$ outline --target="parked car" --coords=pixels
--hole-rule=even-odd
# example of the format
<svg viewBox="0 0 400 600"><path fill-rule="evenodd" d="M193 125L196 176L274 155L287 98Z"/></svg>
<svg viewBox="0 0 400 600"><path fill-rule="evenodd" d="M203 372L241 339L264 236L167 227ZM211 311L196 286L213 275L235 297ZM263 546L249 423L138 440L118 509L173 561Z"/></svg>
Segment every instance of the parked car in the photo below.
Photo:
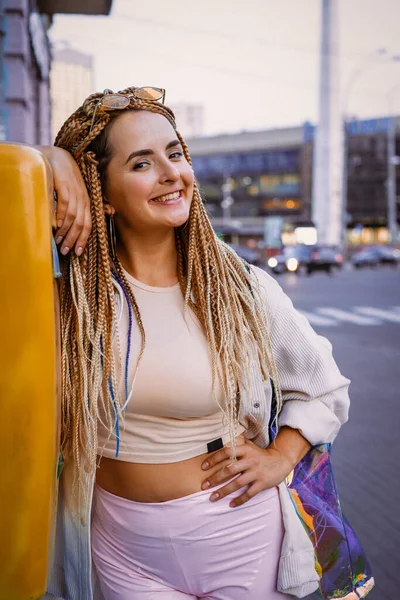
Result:
<svg viewBox="0 0 400 600"><path fill-rule="evenodd" d="M397 251L390 247L377 245L375 246L366 247L353 255L351 261L355 268L374 267L380 264L388 264L396 268L399 258Z"/></svg>
<svg viewBox="0 0 400 600"><path fill-rule="evenodd" d="M314 263L331 266L333 268L341 269L343 265L343 255L340 250L337 246L329 245L316 245L312 253L311 258L311 267L313 267Z"/></svg>
<svg viewBox="0 0 400 600"><path fill-rule="evenodd" d="M378 265L379 259L378 254L373 250L366 248L354 254L351 259L352 265L357 269L368 267L374 267Z"/></svg>
<svg viewBox="0 0 400 600"><path fill-rule="evenodd" d="M396 267L399 260L399 254L397 250L389 246L379 245L375 245L370 248L375 251L378 255L379 263L384 264L389 264Z"/></svg>
<svg viewBox="0 0 400 600"><path fill-rule="evenodd" d="M304 245L288 246L284 247L282 253L268 260L268 265L275 274L279 274L287 271L297 273L303 271L309 274L315 271L322 270L331 273L334 268L342 268L343 257L338 248L333 246L318 244L313 246Z"/></svg>
<svg viewBox="0 0 400 600"><path fill-rule="evenodd" d="M260 253L256 250L251 249L244 246L241 246L236 244L228 243L229 246L237 253L239 257L243 259L247 262L251 264L258 265L261 263L261 257Z"/></svg>

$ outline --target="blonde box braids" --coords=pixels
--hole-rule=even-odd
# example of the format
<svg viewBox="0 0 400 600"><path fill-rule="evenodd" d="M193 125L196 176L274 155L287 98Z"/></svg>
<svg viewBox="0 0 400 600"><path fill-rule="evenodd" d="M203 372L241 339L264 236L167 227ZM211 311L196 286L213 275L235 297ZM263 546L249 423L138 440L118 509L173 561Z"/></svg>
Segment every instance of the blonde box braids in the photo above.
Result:
<svg viewBox="0 0 400 600"><path fill-rule="evenodd" d="M101 414L111 435L118 425L125 399L120 398L117 363L120 359L113 351L113 332L116 328L116 313L112 275L113 269L125 288L142 336L142 343L138 364L144 351L146 337L137 303L118 258L111 259L103 203L101 158L93 152L98 137L112 119L118 118L122 110L104 111L98 110L93 125L92 120L95 106L104 94L92 94L79 109L67 119L56 138L55 145L69 151L77 162L89 193L92 222L92 229L87 246L79 259L72 251L63 261L64 276L60 288L61 310L63 400L62 405L62 449L65 457L73 460L79 474L82 466L87 474L93 472L96 464L97 442L97 424ZM231 248L218 239L213 230L195 182L188 223L174 230L178 257L178 277L186 306L193 310L201 322L208 340L212 364L213 387L219 377L226 400L221 408L229 426L233 459L235 455L236 425L239 417L240 389L250 390L249 374L255 372L251 361L258 363L256 371L262 379L273 378L280 412L281 401L266 319L259 290L243 262ZM183 148L186 160L191 164L188 148L176 128L174 116L171 110L158 102L131 98L130 105L123 110L145 110L165 116L174 128ZM136 88L128 88L118 93L131 94Z"/></svg>

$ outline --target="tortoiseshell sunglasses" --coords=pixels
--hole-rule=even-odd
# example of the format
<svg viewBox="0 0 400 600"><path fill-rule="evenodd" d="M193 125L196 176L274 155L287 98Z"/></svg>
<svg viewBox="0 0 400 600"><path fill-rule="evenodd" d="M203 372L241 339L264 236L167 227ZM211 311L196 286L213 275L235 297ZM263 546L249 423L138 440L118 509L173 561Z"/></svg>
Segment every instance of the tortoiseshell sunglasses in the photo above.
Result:
<svg viewBox="0 0 400 600"><path fill-rule="evenodd" d="M149 86L137 88L132 92L128 94L114 93L109 89L105 89L103 97L96 103L89 131L90 135L95 121L95 117L98 109L103 109L104 111L117 110L121 110L126 108L130 104L131 98L135 98L149 101L160 101L163 105L165 101L165 89ZM85 102L82 107L85 109Z"/></svg>

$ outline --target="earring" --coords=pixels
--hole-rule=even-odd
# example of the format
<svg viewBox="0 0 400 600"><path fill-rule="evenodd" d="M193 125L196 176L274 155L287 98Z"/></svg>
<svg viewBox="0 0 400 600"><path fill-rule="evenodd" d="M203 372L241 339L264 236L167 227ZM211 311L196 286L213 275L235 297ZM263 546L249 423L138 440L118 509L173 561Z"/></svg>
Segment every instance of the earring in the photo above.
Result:
<svg viewBox="0 0 400 600"><path fill-rule="evenodd" d="M111 256L114 260L116 257L116 231L114 219L114 215L110 213L108 220L108 229L109 241L109 245Z"/></svg>

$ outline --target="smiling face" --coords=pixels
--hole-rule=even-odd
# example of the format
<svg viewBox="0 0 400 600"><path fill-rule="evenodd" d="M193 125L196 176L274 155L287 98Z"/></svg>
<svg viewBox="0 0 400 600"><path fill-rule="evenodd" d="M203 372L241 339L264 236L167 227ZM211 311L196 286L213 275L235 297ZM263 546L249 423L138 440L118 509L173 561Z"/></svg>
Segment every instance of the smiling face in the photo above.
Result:
<svg viewBox="0 0 400 600"><path fill-rule="evenodd" d="M116 227L144 234L169 229L182 225L187 221L193 194L194 175L191 167L184 156L182 147L172 126L164 116L143 110L125 112L110 124L107 137L111 152L111 159L106 169L104 187L105 201L115 209Z"/></svg>

